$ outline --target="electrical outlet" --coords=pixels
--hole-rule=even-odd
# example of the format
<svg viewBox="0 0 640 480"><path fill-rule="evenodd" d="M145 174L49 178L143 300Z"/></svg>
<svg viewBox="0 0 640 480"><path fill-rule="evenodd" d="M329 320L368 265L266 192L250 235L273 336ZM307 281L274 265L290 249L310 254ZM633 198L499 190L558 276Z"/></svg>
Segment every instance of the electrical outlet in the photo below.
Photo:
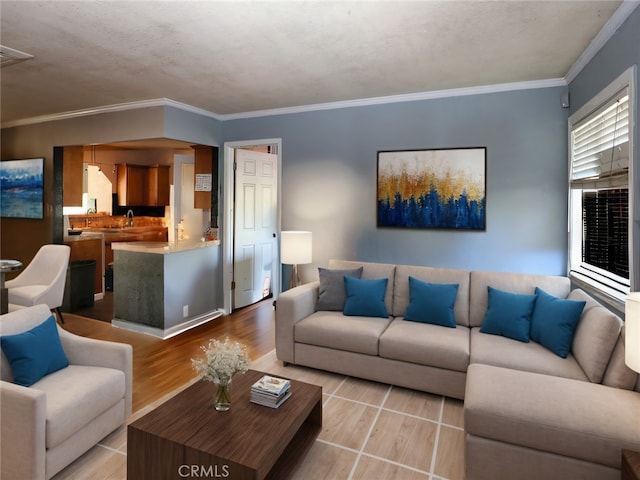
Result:
<svg viewBox="0 0 640 480"><path fill-rule="evenodd" d="M183 317L185 318L189 316L189 305L184 305L183 308Z"/></svg>

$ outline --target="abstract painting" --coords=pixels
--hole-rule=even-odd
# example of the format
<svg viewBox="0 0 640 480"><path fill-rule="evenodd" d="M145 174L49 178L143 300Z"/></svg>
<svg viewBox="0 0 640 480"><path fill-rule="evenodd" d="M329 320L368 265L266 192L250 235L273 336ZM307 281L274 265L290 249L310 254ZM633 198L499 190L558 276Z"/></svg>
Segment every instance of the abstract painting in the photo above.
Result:
<svg viewBox="0 0 640 480"><path fill-rule="evenodd" d="M44 169L44 158L36 158L32 159L0 161L0 216L5 217L37 219L43 219L43 209L44 185L43 181Z"/></svg>
<svg viewBox="0 0 640 480"><path fill-rule="evenodd" d="M377 169L377 227L424 228L435 229L486 230L486 147L412 150L396 151L379 151Z"/></svg>

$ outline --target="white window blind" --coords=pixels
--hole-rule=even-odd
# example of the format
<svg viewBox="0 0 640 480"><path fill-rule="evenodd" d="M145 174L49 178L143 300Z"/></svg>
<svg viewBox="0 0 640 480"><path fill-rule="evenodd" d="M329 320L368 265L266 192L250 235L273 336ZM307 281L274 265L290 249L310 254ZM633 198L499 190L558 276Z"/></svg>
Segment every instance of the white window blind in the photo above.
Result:
<svg viewBox="0 0 640 480"><path fill-rule="evenodd" d="M576 125L572 131L571 172L571 189L595 189L624 187L628 186L629 150L629 100L628 89L626 88L619 92L608 102L590 115L582 122Z"/></svg>
<svg viewBox="0 0 640 480"><path fill-rule="evenodd" d="M568 270L572 281L612 307L618 309L624 308L624 299L631 289L636 289L640 278L640 266L637 262L639 239L634 206L637 202L637 177L637 160L633 156L636 139L633 130L636 99L635 75L637 69L633 66L623 73L578 110L569 117L569 261Z"/></svg>

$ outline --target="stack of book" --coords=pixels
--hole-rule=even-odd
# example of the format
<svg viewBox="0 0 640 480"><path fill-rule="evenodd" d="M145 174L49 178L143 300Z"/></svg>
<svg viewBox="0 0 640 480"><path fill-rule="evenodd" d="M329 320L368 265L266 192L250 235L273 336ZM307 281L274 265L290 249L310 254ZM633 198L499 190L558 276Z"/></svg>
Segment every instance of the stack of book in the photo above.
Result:
<svg viewBox="0 0 640 480"><path fill-rule="evenodd" d="M277 408L288 399L291 395L290 387L291 385L289 380L279 378L265 375L251 387L251 402L273 408Z"/></svg>

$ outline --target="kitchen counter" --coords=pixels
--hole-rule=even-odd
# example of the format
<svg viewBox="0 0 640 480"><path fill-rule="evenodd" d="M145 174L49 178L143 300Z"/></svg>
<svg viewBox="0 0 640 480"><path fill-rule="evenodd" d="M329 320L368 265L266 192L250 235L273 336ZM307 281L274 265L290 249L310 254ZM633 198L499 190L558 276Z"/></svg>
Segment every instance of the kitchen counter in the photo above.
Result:
<svg viewBox="0 0 640 480"><path fill-rule="evenodd" d="M104 238L105 250L105 265L109 265L113 263L113 246L123 242L167 242L168 238L168 227L155 225L149 226L141 226L110 228L102 228L90 227L83 230L82 236L90 233L95 234L102 234Z"/></svg>
<svg viewBox="0 0 640 480"><path fill-rule="evenodd" d="M180 241L176 243L160 242L117 242L112 244L114 258L113 265L113 295L114 315L112 325L165 338L172 336L218 317L222 315L222 301L216 287L221 278L220 260L221 254L218 241L200 242Z"/></svg>
<svg viewBox="0 0 640 480"><path fill-rule="evenodd" d="M186 251L212 247L221 245L219 240L217 240L203 242L199 241L158 242L146 242L142 241L134 242L118 242L112 244L112 248L115 252L118 250L132 252L163 254L169 254Z"/></svg>
<svg viewBox="0 0 640 480"><path fill-rule="evenodd" d="M90 240L102 240L103 234L99 232L84 231L80 234L74 235L69 235L67 233L64 237L64 243L81 241Z"/></svg>

